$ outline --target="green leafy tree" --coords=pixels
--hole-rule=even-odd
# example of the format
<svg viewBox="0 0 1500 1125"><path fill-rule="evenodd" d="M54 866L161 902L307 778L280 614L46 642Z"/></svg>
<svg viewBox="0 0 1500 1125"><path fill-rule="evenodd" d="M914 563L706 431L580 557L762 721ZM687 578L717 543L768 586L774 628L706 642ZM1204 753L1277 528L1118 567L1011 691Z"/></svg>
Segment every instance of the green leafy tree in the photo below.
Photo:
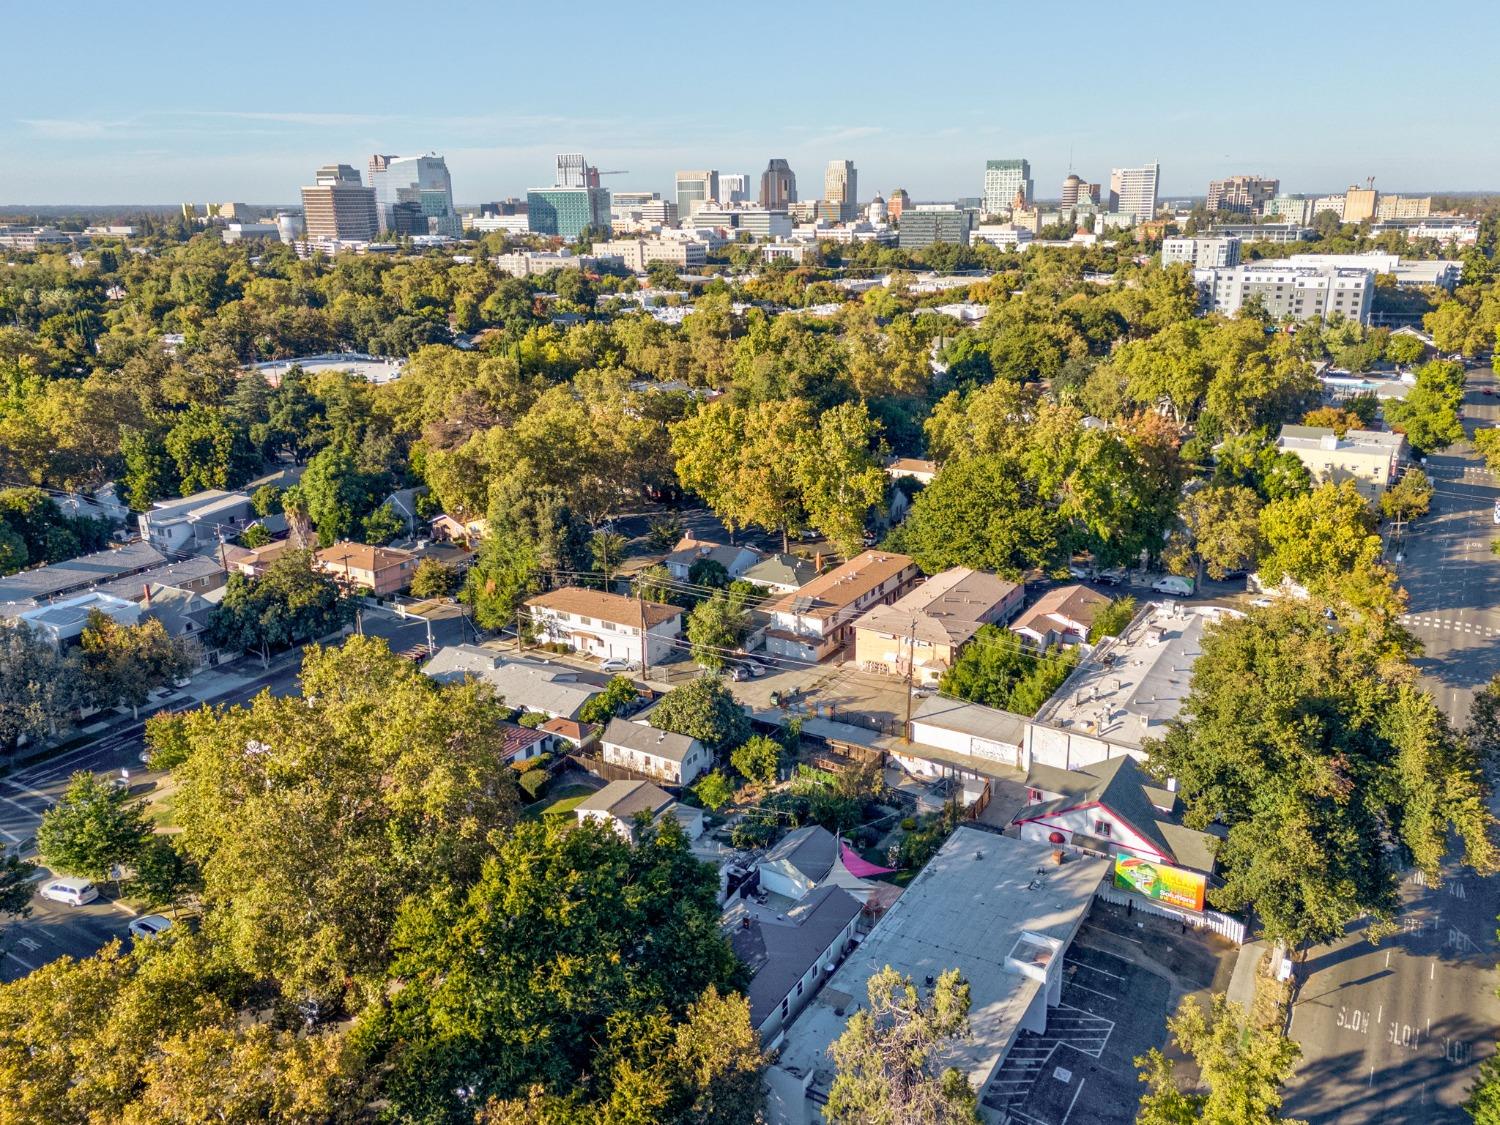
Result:
<svg viewBox="0 0 1500 1125"><path fill-rule="evenodd" d="M1500 1062L1494 1054L1481 1063L1478 1074L1463 1106L1476 1125L1500 1125Z"/></svg>
<svg viewBox="0 0 1500 1125"><path fill-rule="evenodd" d="M62 798L44 813L36 834L37 848L44 862L53 870L102 882L114 878L114 867L130 864L139 856L153 832L150 824L145 818L138 803L133 803L125 791L85 770L74 773Z"/></svg>
<svg viewBox="0 0 1500 1125"><path fill-rule="evenodd" d="M266 664L273 649L303 643L336 632L354 619L354 603L332 578L312 568L310 552L299 551L280 556L258 580L238 574L230 575L222 600L210 620L209 634L221 646L259 653Z"/></svg>
<svg viewBox="0 0 1500 1125"><path fill-rule="evenodd" d="M1108 604L1099 610L1089 630L1088 637L1089 643L1094 644L1107 637L1119 636L1134 618L1137 610L1137 600L1132 596L1126 595L1111 600Z"/></svg>
<svg viewBox="0 0 1500 1125"><path fill-rule="evenodd" d="M326 546L354 535L362 519L376 507L381 480L361 471L353 455L341 448L331 447L315 455L310 461L297 487L308 518L317 531L320 545Z"/></svg>
<svg viewBox="0 0 1500 1125"><path fill-rule="evenodd" d="M1229 573L1247 569L1254 565L1261 546L1261 500L1252 489L1239 485L1211 485L1188 494L1181 503L1180 515L1185 531L1183 560L1200 582L1204 571L1216 580L1225 578Z"/></svg>
<svg viewBox="0 0 1500 1125"><path fill-rule="evenodd" d="M199 887L199 881L196 869L166 836L153 836L135 858L134 867L135 873L127 885L127 891L133 897L142 901L151 909L174 909L185 896Z"/></svg>
<svg viewBox="0 0 1500 1125"><path fill-rule="evenodd" d="M187 674L193 669L184 648L170 637L159 620L147 619L134 626L121 625L97 609L92 609L80 637L83 684L92 702L101 707L130 706L137 717L139 707L148 701L150 693Z"/></svg>
<svg viewBox="0 0 1500 1125"><path fill-rule="evenodd" d="M1393 333L1387 340L1384 349L1384 356L1388 361L1407 367L1418 362L1425 356L1426 347L1420 338L1412 335L1398 334Z"/></svg>
<svg viewBox="0 0 1500 1125"><path fill-rule="evenodd" d="M968 1034L970 988L952 968L941 974L925 998L911 980L888 966L873 975L867 984L868 1006L855 1010L842 1034L829 1049L837 1071L829 1090L826 1115L836 1125L897 1125L920 1122L930 1125L954 1125L979 1121L976 1095L964 1072L946 1062L954 1056L956 1042Z"/></svg>
<svg viewBox="0 0 1500 1125"><path fill-rule="evenodd" d="M393 965L389 1000L368 1008L357 1036L387 1068L384 1091L393 1112L404 1119L464 1121L474 1112L463 1091L476 1090L501 1101L525 1097L536 1084L554 1099L572 1094L597 1107L629 1094L660 1103L661 1084L633 1074L638 1043L673 1039L672 1030L711 985L723 989L738 983L739 968L718 927L717 878L712 868L695 860L679 827L671 820L640 829L635 846L604 826L523 823L501 838L473 884L443 894L410 898L398 921L400 954ZM654 1106L637 1120L662 1120Z"/></svg>
<svg viewBox="0 0 1500 1125"><path fill-rule="evenodd" d="M1208 631L1180 716L1163 739L1148 746L1154 772L1178 779L1189 825L1200 828L1215 820L1227 829L1215 866L1224 883L1208 893L1219 909L1256 909L1266 938L1294 946L1335 939L1354 918L1369 914L1377 933L1394 917L1400 873L1413 864L1436 883L1451 829L1460 840L1467 860L1483 871L1495 866L1487 785L1476 752L1453 732L1429 695L1414 688L1405 658L1387 651L1379 634L1356 628L1330 628L1321 603L1287 602L1247 618L1225 621Z"/></svg>
<svg viewBox="0 0 1500 1125"><path fill-rule="evenodd" d="M721 589L699 602L688 614L685 632L691 644L694 659L700 666L715 670L722 668L726 662L725 651L739 648L750 631L750 618L742 597Z"/></svg>
<svg viewBox="0 0 1500 1125"><path fill-rule="evenodd" d="M1380 496L1381 514L1390 519L1409 521L1423 516L1429 511L1434 488L1423 469L1413 467L1405 471L1393 486Z"/></svg>
<svg viewBox="0 0 1500 1125"><path fill-rule="evenodd" d="M424 558L419 563L414 573L410 586L411 596L418 598L435 598L447 596L452 593L457 584L458 576L453 568L433 558Z"/></svg>
<svg viewBox="0 0 1500 1125"><path fill-rule="evenodd" d="M810 525L825 536L847 557L859 553L869 511L883 500L888 479L880 463L880 427L862 403L844 403L822 413L816 427L802 433L794 454L795 474Z"/></svg>
<svg viewBox="0 0 1500 1125"><path fill-rule="evenodd" d="M250 477L260 465L260 461L244 429L222 409L194 403L181 415L165 436L162 445L175 464L178 483L184 494L210 489L226 489L236 487Z"/></svg>
<svg viewBox="0 0 1500 1125"><path fill-rule="evenodd" d="M369 545L383 546L407 534L407 525L390 504L382 504L363 519L361 526L361 540Z"/></svg>
<svg viewBox="0 0 1500 1125"><path fill-rule="evenodd" d="M674 513L668 513L651 518L648 530L648 540L653 550L664 552L671 550L684 534L685 526L681 518Z"/></svg>
<svg viewBox="0 0 1500 1125"><path fill-rule="evenodd" d="M944 673L940 685L944 694L1021 714L1034 714L1062 683L1077 662L1076 650L1064 646L1050 653L1040 654L1026 648L1019 634L994 625L987 625L963 648L953 666Z"/></svg>
<svg viewBox="0 0 1500 1125"><path fill-rule="evenodd" d="M734 797L734 786L722 770L716 769L706 774L694 784L693 790L704 807L715 813L730 803Z"/></svg>
<svg viewBox="0 0 1500 1125"><path fill-rule="evenodd" d="M255 523L245 529L238 538L239 544L248 549L256 549L270 544L273 540L272 536L263 524Z"/></svg>
<svg viewBox="0 0 1500 1125"><path fill-rule="evenodd" d="M611 577L618 569L624 558L628 543L626 537L619 533L608 530L601 530L594 533L589 540L589 549L595 568L603 574L606 588L608 589Z"/></svg>
<svg viewBox="0 0 1500 1125"><path fill-rule="evenodd" d="M30 560L26 545L22 538L7 526L0 524L0 575L12 574L24 568Z"/></svg>
<svg viewBox="0 0 1500 1125"><path fill-rule="evenodd" d="M892 534L892 546L911 555L924 572L931 574L958 565L993 571L1017 580L1031 569L1049 564L1059 553L1059 529L1055 513L1048 507L1018 461L1004 454L975 456L946 466L917 497L905 522Z"/></svg>
<svg viewBox="0 0 1500 1125"><path fill-rule="evenodd" d="M84 697L82 678L77 658L62 655L50 641L22 621L0 620L0 750L12 754L23 738L40 739L57 732Z"/></svg>
<svg viewBox="0 0 1500 1125"><path fill-rule="evenodd" d="M640 691L628 676L613 676L605 686L604 690L590 698L579 711L580 722L594 724L604 724L638 700Z"/></svg>
<svg viewBox="0 0 1500 1125"><path fill-rule="evenodd" d="M273 484L266 484L258 487L252 495L252 507L256 515L263 518L281 512L283 489Z"/></svg>
<svg viewBox="0 0 1500 1125"><path fill-rule="evenodd" d="M542 568L536 549L518 534L492 532L481 544L478 555L469 570L459 599L472 609L475 622L483 629L498 630L516 623L518 611L525 599L543 590Z"/></svg>
<svg viewBox="0 0 1500 1125"><path fill-rule="evenodd" d="M1184 1093L1177 1085L1174 1062L1156 1047L1134 1061L1146 1086L1137 1118L1138 1125L1185 1125L1196 1121L1208 1125L1299 1125L1294 1120L1281 1116L1281 1087L1291 1078L1301 1049L1277 1029L1249 1027L1243 1010L1222 994L1214 996L1207 1014L1197 999L1187 997L1168 1024L1178 1050L1194 1060L1199 1073L1198 1085L1204 1092Z"/></svg>
<svg viewBox="0 0 1500 1125"><path fill-rule="evenodd" d="M393 921L403 902L465 886L477 877L493 835L515 823L518 802L510 771L495 769L507 710L487 686L475 683L440 685L391 652L383 640L352 636L341 648L308 648L301 669L301 696L275 697L263 692L247 706L189 712L174 718L189 752L176 769L181 849L202 873L207 932L244 972L276 982L285 997L339 1003L362 984L376 988L392 953Z"/></svg>
<svg viewBox="0 0 1500 1125"><path fill-rule="evenodd" d="M742 776L764 787L768 787L776 783L782 747L773 739L763 735L754 735L731 753L731 764Z"/></svg>
<svg viewBox="0 0 1500 1125"><path fill-rule="evenodd" d="M1285 576L1308 586L1351 572L1358 564L1373 565L1380 555L1380 539L1375 533L1375 515L1353 481L1323 484L1309 494L1292 496L1266 505L1261 514L1261 532L1265 545L1258 569L1263 579L1272 585Z"/></svg>
<svg viewBox="0 0 1500 1125"><path fill-rule="evenodd" d="M720 561L710 558L700 558L693 563L689 570L688 577L689 584L699 587L711 587L715 589L723 589L729 587L730 581L727 570Z"/></svg>
<svg viewBox="0 0 1500 1125"><path fill-rule="evenodd" d="M1462 365L1446 361L1432 361L1417 370L1415 383L1402 398L1389 400L1384 407L1385 418L1393 429L1404 433L1414 450L1423 454L1439 451L1465 438L1461 412L1466 379Z"/></svg>
<svg viewBox="0 0 1500 1125"><path fill-rule="evenodd" d="M31 902L35 889L34 878L38 869L35 864L22 858L18 852L0 852L0 916L8 916L14 919L26 918L31 912ZM0 927L0 941L4 936L4 930Z"/></svg>
<svg viewBox="0 0 1500 1125"><path fill-rule="evenodd" d="M702 675L667 693L650 712L650 722L654 727L697 739L714 752L742 743L751 735L750 722L744 710L717 675Z"/></svg>

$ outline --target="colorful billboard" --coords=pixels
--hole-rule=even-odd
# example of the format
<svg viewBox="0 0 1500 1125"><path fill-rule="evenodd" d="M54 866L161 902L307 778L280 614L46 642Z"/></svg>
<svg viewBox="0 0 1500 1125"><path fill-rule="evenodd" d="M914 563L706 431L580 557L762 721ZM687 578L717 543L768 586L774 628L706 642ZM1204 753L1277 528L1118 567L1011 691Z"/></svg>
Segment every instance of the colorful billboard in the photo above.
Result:
<svg viewBox="0 0 1500 1125"><path fill-rule="evenodd" d="M1124 853L1117 853L1114 868L1114 885L1118 888L1135 892L1168 905L1199 911L1203 911L1206 885L1206 877L1202 874Z"/></svg>

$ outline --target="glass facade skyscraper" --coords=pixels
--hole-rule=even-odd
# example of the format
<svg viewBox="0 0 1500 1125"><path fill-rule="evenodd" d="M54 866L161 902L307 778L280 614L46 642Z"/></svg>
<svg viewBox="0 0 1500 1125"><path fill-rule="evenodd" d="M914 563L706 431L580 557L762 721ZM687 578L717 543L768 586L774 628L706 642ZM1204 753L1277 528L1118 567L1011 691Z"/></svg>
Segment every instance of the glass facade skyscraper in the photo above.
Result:
<svg viewBox="0 0 1500 1125"><path fill-rule="evenodd" d="M444 157L431 153L422 156L406 157L376 154L369 161L370 186L374 189L380 230L404 233L435 233L461 237L461 222L453 202L451 180ZM402 230L412 225L414 215L420 215L430 221L420 230ZM397 221L397 206L404 203L418 205L415 209L404 207L401 222Z"/></svg>
<svg viewBox="0 0 1500 1125"><path fill-rule="evenodd" d="M607 189L592 187L554 187L529 190L527 194L528 229L533 233L558 236L570 240L578 238L586 229L592 228L602 236L608 236L611 227L610 194Z"/></svg>

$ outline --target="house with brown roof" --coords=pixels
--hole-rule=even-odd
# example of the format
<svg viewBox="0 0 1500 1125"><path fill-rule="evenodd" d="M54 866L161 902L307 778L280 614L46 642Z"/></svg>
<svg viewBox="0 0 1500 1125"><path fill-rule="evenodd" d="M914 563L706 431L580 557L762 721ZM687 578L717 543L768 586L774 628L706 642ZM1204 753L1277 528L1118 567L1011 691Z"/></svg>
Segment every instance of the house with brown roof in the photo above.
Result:
<svg viewBox="0 0 1500 1125"><path fill-rule="evenodd" d="M887 465L885 471L890 478L910 477L925 485L931 483L937 474L939 466L933 460L904 457L895 459Z"/></svg>
<svg viewBox="0 0 1500 1125"><path fill-rule="evenodd" d="M920 572L910 557L885 551L867 550L766 607L772 619L766 633L766 650L775 655L818 662L838 652L853 639L855 618L877 605L891 603L908 591L920 579Z"/></svg>
<svg viewBox="0 0 1500 1125"><path fill-rule="evenodd" d="M961 648L985 625L1007 622L1022 605L1024 588L999 576L958 566L933 576L890 605L877 605L854 622L855 660L864 669L904 677L910 669L918 682L936 682L952 666Z"/></svg>
<svg viewBox="0 0 1500 1125"><path fill-rule="evenodd" d="M297 550L298 545L289 539L275 541L253 549L239 549L228 558L230 566L239 573L252 578L260 578L273 562Z"/></svg>
<svg viewBox="0 0 1500 1125"><path fill-rule="evenodd" d="M409 585L419 560L412 552L386 547L376 547L348 541L341 541L315 552L315 566L347 586L369 590L376 596L386 596L397 592Z"/></svg>
<svg viewBox="0 0 1500 1125"><path fill-rule="evenodd" d="M1074 584L1051 589L1011 623L1010 628L1041 650L1056 644L1079 644L1087 640L1089 630L1098 614L1112 599L1083 586Z"/></svg>
<svg viewBox="0 0 1500 1125"><path fill-rule="evenodd" d="M640 666L644 654L650 663L659 663L672 652L675 641L681 636L683 611L678 607L570 585L526 600L529 617L545 641L562 644L602 660L621 659Z"/></svg>

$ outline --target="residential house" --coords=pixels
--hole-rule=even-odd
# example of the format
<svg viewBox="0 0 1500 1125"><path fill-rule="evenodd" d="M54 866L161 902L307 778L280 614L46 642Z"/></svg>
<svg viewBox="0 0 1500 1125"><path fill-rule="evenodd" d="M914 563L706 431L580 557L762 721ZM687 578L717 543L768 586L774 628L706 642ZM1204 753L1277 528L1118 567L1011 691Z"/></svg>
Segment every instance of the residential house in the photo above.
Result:
<svg viewBox="0 0 1500 1125"><path fill-rule="evenodd" d="M762 557L759 561L744 571L740 577L773 593L786 594L792 593L809 583L817 576L818 570L815 561L784 553L774 553Z"/></svg>
<svg viewBox="0 0 1500 1125"><path fill-rule="evenodd" d="M208 634L212 616L222 595L222 587L211 590L207 596L189 589L153 583L144 588L139 604L142 619L158 620L172 639L194 642L187 650L196 654L198 669L218 664L225 654L209 641Z"/></svg>
<svg viewBox="0 0 1500 1125"><path fill-rule="evenodd" d="M425 485L395 490L382 501L382 506L388 505L405 526L408 535L415 536L418 528L424 526L426 522L417 513L417 498L427 493L428 489Z"/></svg>
<svg viewBox="0 0 1500 1125"><path fill-rule="evenodd" d="M206 595L223 587L227 581L227 575L215 556L193 556L151 568L136 574L102 582L93 587L97 591L133 600L142 600L148 587L164 586Z"/></svg>
<svg viewBox="0 0 1500 1125"><path fill-rule="evenodd" d="M0 604L37 605L43 600L81 592L122 577L143 575L168 563L168 557L151 544L137 540L127 545L21 571L0 579Z"/></svg>
<svg viewBox="0 0 1500 1125"><path fill-rule="evenodd" d="M931 577L891 604L876 606L855 621L855 659L862 668L904 677L910 671L917 682L934 683L953 665L959 652L984 625L1004 623L1022 606L1024 587L989 573L958 566Z"/></svg>
<svg viewBox="0 0 1500 1125"><path fill-rule="evenodd" d="M910 557L881 551L866 551L768 606L771 622L766 631L766 647L771 654L807 661L821 661L842 649L853 637L853 622L858 616L878 604L888 604L906 593L921 575Z"/></svg>
<svg viewBox="0 0 1500 1125"><path fill-rule="evenodd" d="M606 825L631 842L635 842L638 819L643 815L655 824L664 818L670 817L679 823L690 840L700 836L704 827L702 811L681 805L662 789L647 781L619 780L610 783L575 806L574 811L580 825L592 819Z"/></svg>
<svg viewBox="0 0 1500 1125"><path fill-rule="evenodd" d="M91 591L27 610L16 615L16 619L28 625L51 641L54 646L61 648L77 642L86 626L91 611L99 611L124 627L140 624L142 609L136 603L110 595Z"/></svg>
<svg viewBox="0 0 1500 1125"><path fill-rule="evenodd" d="M887 465L885 471L893 479L904 477L910 477L924 485L930 484L937 474L939 467L935 461L915 458L904 457L895 459Z"/></svg>
<svg viewBox="0 0 1500 1125"><path fill-rule="evenodd" d="M566 644L577 651L605 659L622 659L640 664L645 656L645 663L660 663L674 650L674 643L681 635L683 611L677 607L574 586L568 586L526 600L530 618L547 642Z"/></svg>
<svg viewBox="0 0 1500 1125"><path fill-rule="evenodd" d="M481 516L465 521L445 513L433 518L429 523L432 537L437 540L474 543L483 538L488 528L488 521Z"/></svg>
<svg viewBox="0 0 1500 1125"><path fill-rule="evenodd" d="M501 759L507 763L526 761L550 752L553 746L553 740L547 732L522 726L513 722L502 722L502 734Z"/></svg>
<svg viewBox="0 0 1500 1125"><path fill-rule="evenodd" d="M761 553L744 545L726 545L684 537L663 561L672 578L687 580L694 565L703 560L717 562L723 567L729 579L733 580L744 576L745 572L761 560Z"/></svg>
<svg viewBox="0 0 1500 1125"><path fill-rule="evenodd" d="M248 577L260 578L275 561L298 550L296 544L289 540L279 540L254 549L243 549L230 559L230 565L235 571Z"/></svg>
<svg viewBox="0 0 1500 1125"><path fill-rule="evenodd" d="M796 1018L852 947L856 927L862 908L860 901L838 886L825 886L812 891L788 911L776 915L757 910L744 900L737 901L724 916L732 948L751 974L747 990L751 1023L759 1032L762 1044L771 1044L782 1028Z"/></svg>
<svg viewBox="0 0 1500 1125"><path fill-rule="evenodd" d="M142 538L161 551L172 553L198 553L217 550L221 543L239 534L254 516L250 496L241 491L206 490L183 498L155 502L148 511L138 514L138 524Z"/></svg>
<svg viewBox="0 0 1500 1125"><path fill-rule="evenodd" d="M616 717L607 725L601 739L601 755L605 762L624 767L651 777L668 784L687 785L711 767L712 757L707 748L697 740L683 735L661 730L642 722L635 722Z"/></svg>
<svg viewBox="0 0 1500 1125"><path fill-rule="evenodd" d="M348 586L368 590L378 598L396 593L409 585L418 563L418 557L411 552L387 547L376 547L348 541L341 541L315 552L315 566Z"/></svg>
<svg viewBox="0 0 1500 1125"><path fill-rule="evenodd" d="M601 691L600 687L582 680L578 671L568 666L541 661L508 657L491 649L466 644L441 647L422 668L423 673L440 682L457 682L470 676L485 681L509 707L545 715L550 719L576 720L584 705Z"/></svg>
<svg viewBox="0 0 1500 1125"><path fill-rule="evenodd" d="M592 745L597 740L601 729L597 724L583 723L575 719L556 717L545 721L539 729L552 736L560 753L583 750Z"/></svg>
<svg viewBox="0 0 1500 1125"><path fill-rule="evenodd" d="M1084 586L1074 584L1057 587L1047 592L1013 622L1009 628L1040 649L1046 649L1055 644L1077 644L1086 642L1090 628L1098 614L1111 599Z"/></svg>
<svg viewBox="0 0 1500 1125"><path fill-rule="evenodd" d="M1012 820L1022 840L1061 845L1107 857L1122 853L1152 862L1180 867L1207 876L1214 870L1217 836L1184 826L1174 788L1156 784L1132 756L1122 755L1072 771L1033 763L1027 774L1028 803L1018 810Z"/></svg>
<svg viewBox="0 0 1500 1125"><path fill-rule="evenodd" d="M757 864L761 887L771 893L781 895L793 900L801 900L824 881L832 870L837 857L838 847L836 838L824 826L813 824L796 829L786 835Z"/></svg>

